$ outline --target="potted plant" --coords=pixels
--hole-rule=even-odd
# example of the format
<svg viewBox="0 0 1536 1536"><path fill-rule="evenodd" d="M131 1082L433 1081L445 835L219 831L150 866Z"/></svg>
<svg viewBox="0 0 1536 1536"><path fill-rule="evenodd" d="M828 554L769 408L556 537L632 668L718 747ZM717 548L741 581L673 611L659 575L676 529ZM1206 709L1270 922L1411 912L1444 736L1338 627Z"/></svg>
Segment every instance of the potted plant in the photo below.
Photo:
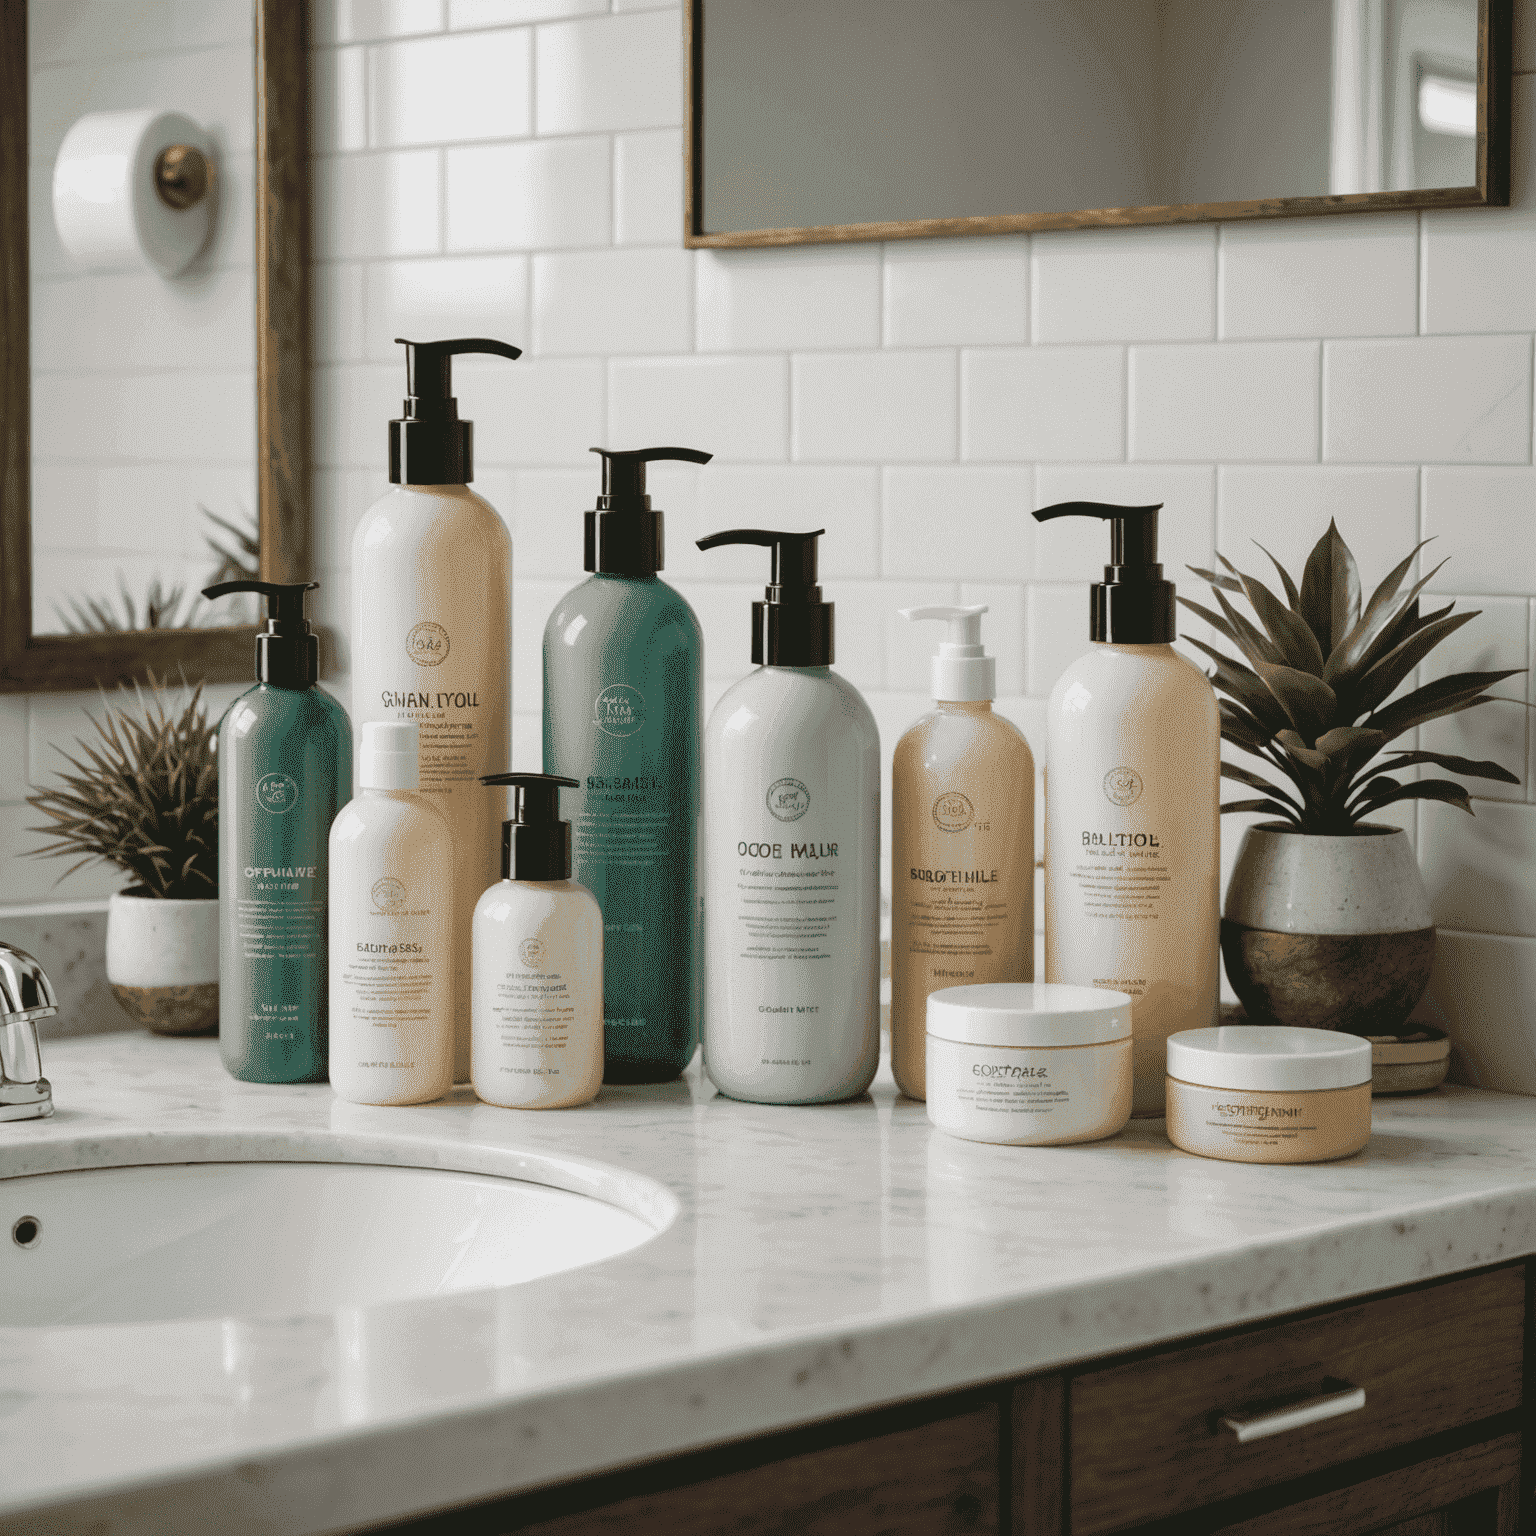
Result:
<svg viewBox="0 0 1536 1536"><path fill-rule="evenodd" d="M1445 777L1416 778L1407 772L1428 764L1464 776L1518 784L1518 778L1493 761L1474 761L1441 752L1389 746L1418 725L1490 702L1489 690L1516 670L1454 673L1393 697L1435 646L1477 616L1477 611L1420 613L1419 597L1440 567L1404 586L1422 542L1395 567L1363 604L1356 561L1333 522L1307 558L1299 586L1272 555L1285 600L1219 555L1222 573L1192 569L1211 585L1219 611L1180 599L1236 648L1241 660L1191 638L1213 661L1225 742L1261 761L1267 773L1224 761L1221 774L1259 794L1222 804L1222 812L1264 812L1276 818L1246 830L1224 903L1221 940L1228 978L1251 1019L1369 1034L1393 1034L1410 1014L1429 983L1435 930L1422 880L1405 831L1369 819L1390 805L1419 798L1473 810L1463 785ZM1233 599L1245 599L1254 619L1240 612Z"/></svg>
<svg viewBox="0 0 1536 1536"><path fill-rule="evenodd" d="M132 693L135 709L103 699L101 719L91 716L95 738L77 742L79 756L62 753L70 768L55 785L29 796L28 803L49 818L50 825L32 830L56 840L30 852L37 856L80 855L65 874L95 861L112 863L133 877L133 884L109 898L106 967L113 993L130 1017L160 1034L204 1034L218 1022L218 794L215 733L207 718L199 683L179 708L151 674L148 695L135 683Z"/></svg>

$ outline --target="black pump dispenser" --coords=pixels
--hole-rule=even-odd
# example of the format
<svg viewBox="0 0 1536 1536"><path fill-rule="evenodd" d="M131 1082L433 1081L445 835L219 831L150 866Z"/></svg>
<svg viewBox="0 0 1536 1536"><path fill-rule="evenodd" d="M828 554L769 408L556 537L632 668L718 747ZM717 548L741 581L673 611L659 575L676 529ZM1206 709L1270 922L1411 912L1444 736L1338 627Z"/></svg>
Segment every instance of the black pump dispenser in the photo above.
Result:
<svg viewBox="0 0 1536 1536"><path fill-rule="evenodd" d="M603 457L603 487L596 508L585 513L584 569L588 571L632 577L649 577L664 567L664 513L651 508L651 498L646 492L646 463L665 459L705 464L713 458L711 453L686 448L666 446L616 452L595 447L589 450Z"/></svg>
<svg viewBox="0 0 1536 1536"><path fill-rule="evenodd" d="M510 786L512 790L512 818L503 823L501 872L503 880L556 881L569 879L572 867L570 822L559 820L559 788L579 787L578 780L539 773L508 772L482 776L480 782L486 786Z"/></svg>
<svg viewBox="0 0 1536 1536"><path fill-rule="evenodd" d="M834 604L823 601L818 580L818 540L825 530L802 533L757 529L739 529L721 532L696 541L702 551L729 544L761 545L772 549L771 584L765 589L765 600L753 604L751 660L755 663L773 666L802 667L831 665L834 653Z"/></svg>
<svg viewBox="0 0 1536 1536"><path fill-rule="evenodd" d="M1090 587L1090 637L1092 641L1131 644L1167 643L1176 639L1174 583L1163 579L1163 568L1157 558L1157 515L1163 504L1132 506L1081 501L1056 504L1032 513L1041 522L1067 516L1082 516L1111 522L1111 563L1104 567L1104 580Z"/></svg>
<svg viewBox="0 0 1536 1536"><path fill-rule="evenodd" d="M251 580L235 580L202 588L202 595L210 600L235 593L254 592L264 595L267 602L266 628L256 636L256 679L278 687L302 691L315 685L318 675L318 641L305 615L305 592L319 588L317 582L279 583Z"/></svg>
<svg viewBox="0 0 1536 1536"><path fill-rule="evenodd" d="M455 354L492 354L515 360L522 354L519 348L494 339L474 338L419 342L396 338L406 348L407 390L402 419L391 419L389 437L389 479L393 484L468 484L473 478L472 447L472 422L458 418L457 402L452 393L451 360Z"/></svg>

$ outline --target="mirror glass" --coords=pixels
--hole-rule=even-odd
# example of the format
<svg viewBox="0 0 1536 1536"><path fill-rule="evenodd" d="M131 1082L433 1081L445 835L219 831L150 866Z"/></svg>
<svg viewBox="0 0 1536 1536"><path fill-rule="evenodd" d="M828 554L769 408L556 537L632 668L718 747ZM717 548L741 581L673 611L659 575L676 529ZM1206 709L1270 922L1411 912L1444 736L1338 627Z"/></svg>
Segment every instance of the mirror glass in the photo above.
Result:
<svg viewBox="0 0 1536 1536"><path fill-rule="evenodd" d="M253 11L250 0L200 0L193 6L113 0L31 0L28 6L30 295L31 305L33 634L225 625L254 622L256 605L243 597L209 605L197 593L209 581L257 574L256 390L255 380ZM84 261L64 247L53 210L55 162L67 132L83 115L132 109L175 110L196 122L211 143L211 229L199 253L178 276L163 277L135 253Z"/></svg>
<svg viewBox="0 0 1536 1536"><path fill-rule="evenodd" d="M1475 185L1479 0L701 0L695 36L702 124L699 233L1265 200Z"/></svg>

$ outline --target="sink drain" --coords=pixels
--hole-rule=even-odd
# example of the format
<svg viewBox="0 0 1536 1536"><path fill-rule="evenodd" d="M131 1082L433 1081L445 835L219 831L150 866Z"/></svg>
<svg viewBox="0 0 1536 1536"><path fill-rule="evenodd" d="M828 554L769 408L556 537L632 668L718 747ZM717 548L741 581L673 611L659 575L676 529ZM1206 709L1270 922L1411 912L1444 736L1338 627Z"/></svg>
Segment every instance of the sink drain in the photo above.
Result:
<svg viewBox="0 0 1536 1536"><path fill-rule="evenodd" d="M36 1247L41 1240L42 1226L40 1219L34 1216L27 1215L19 1218L13 1225L11 1231L12 1240L19 1248L28 1249Z"/></svg>

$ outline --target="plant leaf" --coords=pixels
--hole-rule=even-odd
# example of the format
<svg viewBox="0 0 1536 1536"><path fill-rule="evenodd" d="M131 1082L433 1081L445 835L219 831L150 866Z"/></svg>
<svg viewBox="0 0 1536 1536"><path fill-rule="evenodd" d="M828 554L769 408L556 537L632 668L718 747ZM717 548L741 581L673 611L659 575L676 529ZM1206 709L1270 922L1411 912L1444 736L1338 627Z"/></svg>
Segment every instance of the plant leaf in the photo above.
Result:
<svg viewBox="0 0 1536 1536"><path fill-rule="evenodd" d="M1215 594L1218 604L1231 627L1231 636L1242 651L1249 664L1254 665L1261 661L1276 664L1283 664L1283 657L1274 643L1235 609L1222 591L1218 590Z"/></svg>
<svg viewBox="0 0 1536 1536"><path fill-rule="evenodd" d="M1327 769L1327 760L1325 756L1307 745L1303 738L1294 729L1285 729L1276 734L1275 740L1290 757L1302 764L1314 774L1320 774Z"/></svg>
<svg viewBox="0 0 1536 1536"><path fill-rule="evenodd" d="M1220 809L1222 814L1234 812L1268 812L1278 815L1291 825L1300 825L1294 812L1279 802L1268 799L1249 799L1222 803Z"/></svg>
<svg viewBox="0 0 1536 1536"><path fill-rule="evenodd" d="M1331 520L1328 529L1311 552L1305 564L1300 596L1301 612L1325 655L1329 655L1354 625L1359 614L1360 596L1358 569L1351 551L1338 531L1335 521Z"/></svg>
<svg viewBox="0 0 1536 1536"><path fill-rule="evenodd" d="M1281 580L1288 604L1293 612L1300 613L1300 597L1294 581L1275 556L1264 546L1255 540L1256 546L1271 560Z"/></svg>
<svg viewBox="0 0 1536 1536"><path fill-rule="evenodd" d="M1194 613L1215 630L1241 649L1241 643L1236 632L1226 619L1212 610L1188 598L1177 596L1175 602Z"/></svg>
<svg viewBox="0 0 1536 1536"><path fill-rule="evenodd" d="M1463 786L1445 779L1431 779L1399 784L1379 794L1371 795L1368 788L1367 793L1355 802L1351 809L1352 820L1358 821L1388 804L1409 799L1424 799L1455 805L1473 815L1469 796Z"/></svg>
<svg viewBox="0 0 1536 1536"><path fill-rule="evenodd" d="M1228 778L1264 792L1291 805L1298 811L1302 808L1289 794L1266 780L1259 775L1230 762L1222 761L1220 771L1221 777Z"/></svg>
<svg viewBox="0 0 1536 1536"><path fill-rule="evenodd" d="M1417 598L1443 566L1442 562L1419 580L1401 597L1363 615L1342 643L1329 657L1324 676L1331 682L1337 677L1343 679L1342 687L1350 687L1396 645L1417 627Z"/></svg>
<svg viewBox="0 0 1536 1536"><path fill-rule="evenodd" d="M1255 669L1274 695L1305 742L1309 744L1334 726L1337 709L1337 701L1333 690L1316 676L1290 667L1259 662Z"/></svg>
<svg viewBox="0 0 1536 1536"><path fill-rule="evenodd" d="M1223 738L1235 745L1256 753L1272 740L1274 734L1267 729L1246 710L1227 699L1219 699L1218 703Z"/></svg>
<svg viewBox="0 0 1536 1536"><path fill-rule="evenodd" d="M1215 665L1215 680L1219 688L1245 707L1270 735L1283 726L1287 718L1264 681L1253 671L1193 637L1185 637L1188 642L1212 658Z"/></svg>
<svg viewBox="0 0 1536 1536"><path fill-rule="evenodd" d="M1390 765L1392 770L1425 763L1433 763L1450 771L1504 783L1520 784L1519 777L1491 760L1472 760L1451 754L1425 750L1404 751L1399 749L1391 754L1395 760Z"/></svg>
<svg viewBox="0 0 1536 1536"><path fill-rule="evenodd" d="M1511 676L1518 675L1525 669L1507 669L1501 671L1451 674L1419 687L1372 714L1364 723L1367 727L1385 732L1390 739L1413 727L1484 701L1481 696L1487 688Z"/></svg>
<svg viewBox="0 0 1536 1536"><path fill-rule="evenodd" d="M1224 576L1212 571L1191 566L1185 567L1212 586L1236 593L1240 593L1242 589L1240 584L1234 577Z"/></svg>
<svg viewBox="0 0 1536 1536"><path fill-rule="evenodd" d="M1249 601L1284 663L1296 670L1321 677L1324 665L1324 656L1314 635L1304 620L1283 605L1263 583L1242 573L1238 573Z"/></svg>
<svg viewBox="0 0 1536 1536"><path fill-rule="evenodd" d="M1481 610L1468 610L1419 627L1367 671L1353 690L1352 702L1359 711L1370 711L1385 701L1416 667L1440 642L1479 614Z"/></svg>

